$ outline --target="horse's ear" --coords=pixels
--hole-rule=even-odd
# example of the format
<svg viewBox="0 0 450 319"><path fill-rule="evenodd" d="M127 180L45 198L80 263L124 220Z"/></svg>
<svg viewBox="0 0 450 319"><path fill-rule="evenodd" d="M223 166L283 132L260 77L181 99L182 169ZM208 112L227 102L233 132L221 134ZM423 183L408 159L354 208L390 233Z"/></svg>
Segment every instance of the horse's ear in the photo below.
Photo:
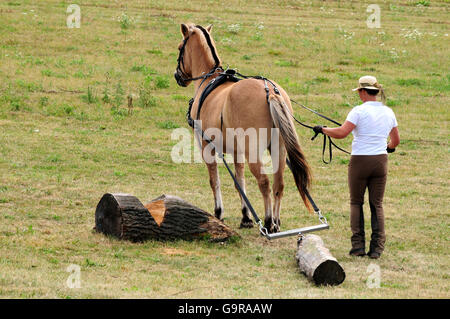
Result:
<svg viewBox="0 0 450 319"><path fill-rule="evenodd" d="M185 24L181 24L181 32L185 38L189 35L189 29L187 25Z"/></svg>
<svg viewBox="0 0 450 319"><path fill-rule="evenodd" d="M212 24L210 24L210 25L206 27L206 29L210 34L212 29Z"/></svg>

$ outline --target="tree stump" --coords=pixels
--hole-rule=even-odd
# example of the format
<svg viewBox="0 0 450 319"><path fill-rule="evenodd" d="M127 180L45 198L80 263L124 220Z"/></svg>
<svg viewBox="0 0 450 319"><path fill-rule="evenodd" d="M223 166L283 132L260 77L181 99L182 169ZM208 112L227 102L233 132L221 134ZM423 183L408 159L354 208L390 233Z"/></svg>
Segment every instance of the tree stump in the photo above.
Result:
<svg viewBox="0 0 450 319"><path fill-rule="evenodd" d="M318 235L308 234L300 239L298 245L298 250L296 256L297 261L301 271L306 275L306 277L317 285L339 285L345 280L345 273L343 269L325 246L322 240Z"/></svg>
<svg viewBox="0 0 450 319"><path fill-rule="evenodd" d="M188 240L202 238L206 238L212 241L224 241L233 236L237 235L233 230L212 215L178 197L169 195L163 195L151 201L144 206L136 197L128 194L114 194L106 193L101 199L97 206L95 214L95 227L96 231L122 239L129 240L135 242L141 242L147 240L168 240L183 239Z"/></svg>

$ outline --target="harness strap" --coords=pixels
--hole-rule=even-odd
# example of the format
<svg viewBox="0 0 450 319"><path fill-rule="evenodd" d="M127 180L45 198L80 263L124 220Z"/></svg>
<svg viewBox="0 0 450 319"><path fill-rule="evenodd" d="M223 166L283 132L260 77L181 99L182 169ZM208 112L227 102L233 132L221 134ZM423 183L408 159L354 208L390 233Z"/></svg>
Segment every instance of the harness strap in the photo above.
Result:
<svg viewBox="0 0 450 319"><path fill-rule="evenodd" d="M292 102L309 111L329 121L339 126L343 125L342 124L320 113L305 106L291 99L291 103ZM311 126L310 128L312 128Z"/></svg>
<svg viewBox="0 0 450 319"><path fill-rule="evenodd" d="M323 135L323 142L322 157L322 161L326 164L330 164L332 160L332 146L345 153L351 155L351 153L343 149L338 146L332 141L331 137L324 134ZM324 156L325 158L325 153L327 141L328 139L329 151L329 162L325 161ZM314 138L313 136L312 140Z"/></svg>
<svg viewBox="0 0 450 319"><path fill-rule="evenodd" d="M269 88L267 84L267 80L265 79L264 78L264 83L266 95L266 99L269 104Z"/></svg>
<svg viewBox="0 0 450 319"><path fill-rule="evenodd" d="M235 174L233 173L225 159L224 155L221 151L217 149L210 137L206 135L202 129L195 125L193 129L200 133L202 137L208 144L212 144L213 148L214 148L218 155L222 160L226 168L233 180L238 191L239 192L251 213L255 221L259 226L259 232L265 237L268 233L267 229L262 225L262 221L258 216L241 186L236 178Z"/></svg>
<svg viewBox="0 0 450 319"><path fill-rule="evenodd" d="M324 134L323 141L322 157L322 161L326 164L327 164L331 163L332 159L332 145L331 138L328 136ZM327 163L324 158L325 154L326 145L327 137L329 141L329 160Z"/></svg>
<svg viewBox="0 0 450 319"><path fill-rule="evenodd" d="M332 146L345 153L350 155L351 153L347 151L336 145L330 137L324 134L322 153L322 159L323 163L328 164L330 164L332 160ZM291 99L291 102L301 106L306 109L314 113L327 120L340 126L343 125L317 112L302 105ZM299 124L306 128L313 129L313 127L304 123L303 123L296 118L293 114L290 114L295 121ZM327 141L328 139L329 147L329 162L325 161L325 153ZM313 140L317 137L318 133L317 133L310 139Z"/></svg>
<svg viewBox="0 0 450 319"><path fill-rule="evenodd" d="M192 107L194 100L194 98L191 98L189 102L189 107L187 112L186 113L186 119L188 123L189 126L193 128L194 128L194 121L191 116L190 114L191 112Z"/></svg>
<svg viewBox="0 0 450 319"><path fill-rule="evenodd" d="M307 189L305 189L304 192L308 200L311 204L313 208L316 213L320 212L320 210L309 193ZM290 170L292 171L291 163L290 162L288 158L286 158L286 163Z"/></svg>
<svg viewBox="0 0 450 319"><path fill-rule="evenodd" d="M319 220L322 224L328 225L328 223L326 217L322 215L321 211L318 207L314 201L312 197L309 193L307 189L305 189L304 192L309 201L313 208L315 212L318 216ZM292 170L291 165L288 158L286 158L286 163L292 173Z"/></svg>
<svg viewBox="0 0 450 319"><path fill-rule="evenodd" d="M186 114L186 118L189 126L193 128L194 128L194 121L190 115L192 108L194 102L198 92L197 91L194 95L194 97L190 99L189 103L189 107L187 112ZM209 77L215 73L216 71L222 69L220 68L215 68L207 74L198 78L190 79L193 80L203 78L199 86L199 88L201 87L208 77ZM199 104L199 109L200 111L201 106ZM205 91L202 91L202 95L203 93ZM198 112L199 115L199 111Z"/></svg>
<svg viewBox="0 0 450 319"><path fill-rule="evenodd" d="M218 68L214 68L209 72L200 76L191 78L185 78L182 80L187 81L194 81L202 79L204 80L202 82L206 80L206 79L214 74L217 70L221 70L221 68L219 66ZM186 75L182 70L181 72L185 75Z"/></svg>
<svg viewBox="0 0 450 319"><path fill-rule="evenodd" d="M254 219L257 224L261 224L261 221L254 209L245 193L241 187L234 174L231 170L226 161L223 153L220 153L219 156L222 160L233 180L235 184L235 185L242 197L250 211Z"/></svg>
<svg viewBox="0 0 450 319"><path fill-rule="evenodd" d="M219 75L215 78L210 81L200 95L198 107L196 119L199 120L200 116L201 109L203 105L204 102L211 92L219 86L224 83L229 81L236 82L240 81L241 80L236 77L235 77L233 72L225 71L226 72L219 73Z"/></svg>

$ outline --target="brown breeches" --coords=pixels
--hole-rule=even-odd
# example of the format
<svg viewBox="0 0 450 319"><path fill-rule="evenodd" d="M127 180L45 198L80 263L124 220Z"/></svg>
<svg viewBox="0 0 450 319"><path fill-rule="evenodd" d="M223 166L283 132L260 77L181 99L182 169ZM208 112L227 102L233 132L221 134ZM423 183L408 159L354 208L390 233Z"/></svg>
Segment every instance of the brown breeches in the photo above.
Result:
<svg viewBox="0 0 450 319"><path fill-rule="evenodd" d="M364 217L363 212L364 195L367 187L369 194L369 202L371 214L371 224L372 232L370 246L370 251L381 253L384 249L384 245L386 240L384 224L384 213L382 205L387 177L387 154L379 155L352 155L350 161L348 169L348 181L350 193L350 221L352 233L351 241L353 249L365 249Z"/></svg>

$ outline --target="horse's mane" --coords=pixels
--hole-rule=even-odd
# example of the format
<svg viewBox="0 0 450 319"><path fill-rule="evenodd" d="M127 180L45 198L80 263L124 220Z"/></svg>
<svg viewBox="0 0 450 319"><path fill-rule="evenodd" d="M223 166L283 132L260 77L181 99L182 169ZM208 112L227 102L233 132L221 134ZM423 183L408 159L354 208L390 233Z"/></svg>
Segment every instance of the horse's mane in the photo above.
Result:
<svg viewBox="0 0 450 319"><path fill-rule="evenodd" d="M208 32L210 42L210 44L208 44L208 40L204 32L207 32L203 27L191 23L189 24L188 24L190 31L192 28L192 32L195 33L199 34L199 38L200 42L199 42L205 55L211 63L215 65L218 61L218 67L220 64L220 59L217 54L217 51L215 43L212 37L211 37ZM214 56L215 54L216 58ZM217 57L217 61L216 60Z"/></svg>

